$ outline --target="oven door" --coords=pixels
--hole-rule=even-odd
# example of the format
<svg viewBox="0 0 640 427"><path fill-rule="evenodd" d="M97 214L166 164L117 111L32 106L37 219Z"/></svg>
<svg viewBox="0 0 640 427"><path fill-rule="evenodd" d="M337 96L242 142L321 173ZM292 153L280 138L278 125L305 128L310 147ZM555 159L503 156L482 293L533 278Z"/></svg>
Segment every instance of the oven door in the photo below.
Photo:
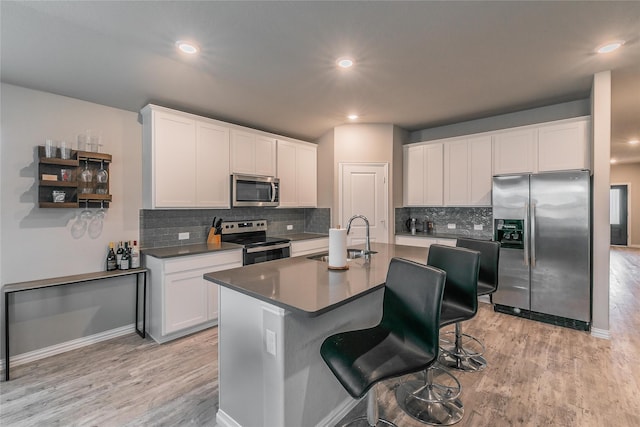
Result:
<svg viewBox="0 0 640 427"><path fill-rule="evenodd" d="M243 265L248 265L290 257L290 244L290 242L273 245L245 248L243 252Z"/></svg>

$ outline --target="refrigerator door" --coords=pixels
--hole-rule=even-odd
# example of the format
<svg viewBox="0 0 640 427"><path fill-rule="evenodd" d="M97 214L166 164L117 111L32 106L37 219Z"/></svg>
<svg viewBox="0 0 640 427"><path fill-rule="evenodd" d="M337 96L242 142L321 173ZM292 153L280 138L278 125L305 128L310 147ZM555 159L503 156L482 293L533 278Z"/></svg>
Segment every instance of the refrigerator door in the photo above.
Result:
<svg viewBox="0 0 640 427"><path fill-rule="evenodd" d="M495 220L514 219L525 220L525 250L501 248L499 270L498 290L492 296L492 303L513 307L523 308L528 310L530 306L530 287L528 241L527 231L528 225L529 175L514 175L512 176L498 176L493 178L493 203L494 233L495 231Z"/></svg>
<svg viewBox="0 0 640 427"><path fill-rule="evenodd" d="M498 289L491 297L492 303L529 310L530 304L530 289L529 266L525 263L524 256L524 250L520 249L515 249L501 248L500 253L498 277Z"/></svg>
<svg viewBox="0 0 640 427"><path fill-rule="evenodd" d="M590 322L591 314L590 233L590 180L588 172L574 171L570 172L548 173L531 176L530 225L531 232L530 245L531 269L531 310L567 318Z"/></svg>

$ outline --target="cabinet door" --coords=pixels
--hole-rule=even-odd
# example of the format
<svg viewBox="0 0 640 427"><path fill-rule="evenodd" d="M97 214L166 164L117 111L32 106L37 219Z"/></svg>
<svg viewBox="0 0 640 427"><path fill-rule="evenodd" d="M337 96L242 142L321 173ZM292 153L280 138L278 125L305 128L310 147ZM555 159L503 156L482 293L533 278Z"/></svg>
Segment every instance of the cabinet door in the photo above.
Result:
<svg viewBox="0 0 640 427"><path fill-rule="evenodd" d="M317 207L317 147L313 147L300 144L296 150L296 172L297 194L297 205L300 207Z"/></svg>
<svg viewBox="0 0 640 427"><path fill-rule="evenodd" d="M203 323L208 320L208 289L207 282L203 279L201 270L194 270L186 272L170 274L166 275L165 288L165 315L163 333L165 335L183 329Z"/></svg>
<svg viewBox="0 0 640 427"><path fill-rule="evenodd" d="M296 167L296 146L290 142L284 141L277 141L277 175L280 180L280 186L279 190L280 202L280 207L295 207L298 205L297 200L297 187L298 181Z"/></svg>
<svg viewBox="0 0 640 427"><path fill-rule="evenodd" d="M253 173L257 175L272 176L276 176L276 141L275 139L257 135L255 138L254 146L255 154L255 170Z"/></svg>
<svg viewBox="0 0 640 427"><path fill-rule="evenodd" d="M590 169L590 160L588 140L588 121L584 120L582 121L565 123L545 126L541 126L538 131L538 170L542 172L545 171L553 171L579 169Z"/></svg>
<svg viewBox="0 0 640 427"><path fill-rule="evenodd" d="M197 122L196 143L196 207L225 208L230 208L229 159L229 129L204 122Z"/></svg>
<svg viewBox="0 0 640 427"><path fill-rule="evenodd" d="M424 204L432 206L443 206L443 143L438 143L434 144L425 145L425 185Z"/></svg>
<svg viewBox="0 0 640 427"><path fill-rule="evenodd" d="M469 205L469 167L470 163L469 148L468 140L461 140L457 141L449 141L444 144L444 206Z"/></svg>
<svg viewBox="0 0 640 427"><path fill-rule="evenodd" d="M404 206L419 206L424 204L425 184L425 161L424 146L404 147Z"/></svg>
<svg viewBox="0 0 640 427"><path fill-rule="evenodd" d="M491 197L492 185L492 139L490 135L486 135L468 139L469 169L469 205L478 206L491 206L492 201Z"/></svg>
<svg viewBox="0 0 640 427"><path fill-rule="evenodd" d="M256 155L255 144L255 135L251 133L236 130L232 130L231 135L231 172L234 173L255 174Z"/></svg>
<svg viewBox="0 0 640 427"><path fill-rule="evenodd" d="M182 117L161 112L153 112L153 180L152 191L155 197L155 207L163 208L176 207L191 207L195 205L196 193L196 166L195 162L196 156L196 130L195 121Z"/></svg>
<svg viewBox="0 0 640 427"><path fill-rule="evenodd" d="M328 250L329 241L328 238L321 238L317 239L313 239L300 241L291 241L291 257L302 256L311 254L319 252L323 252Z"/></svg>
<svg viewBox="0 0 640 427"><path fill-rule="evenodd" d="M519 130L495 134L493 151L494 159L494 175L504 174L527 173L532 173L536 172L537 166L536 133L536 129L523 129Z"/></svg>

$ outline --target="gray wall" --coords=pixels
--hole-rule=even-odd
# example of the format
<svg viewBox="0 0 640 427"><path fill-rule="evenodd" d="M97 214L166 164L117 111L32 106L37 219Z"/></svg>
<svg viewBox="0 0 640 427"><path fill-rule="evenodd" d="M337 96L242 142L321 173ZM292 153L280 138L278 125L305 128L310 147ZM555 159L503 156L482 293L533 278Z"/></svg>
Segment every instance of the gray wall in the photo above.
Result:
<svg viewBox="0 0 640 427"><path fill-rule="evenodd" d="M409 143L419 142L466 135L540 123L557 120L583 116L587 116L591 114L591 107L589 99L581 100L532 109L501 115L443 126L425 129L412 132L409 136Z"/></svg>
<svg viewBox="0 0 640 427"><path fill-rule="evenodd" d="M133 240L139 237L138 213L141 206L141 129L137 114L48 93L2 84L1 89L1 166L0 171L2 216L0 230L1 242L0 279L3 284L104 270L108 242L112 240ZM134 278L122 278L25 293L16 297L11 309L11 354L16 355L131 324L134 320ZM43 145L46 138L75 142L76 134L89 128L102 134L103 151L114 155L110 170L110 186L113 197L101 234L92 239L87 233L77 239L69 231L77 219L78 209L42 209L37 206L38 170L35 146ZM4 331L4 313L1 317Z"/></svg>

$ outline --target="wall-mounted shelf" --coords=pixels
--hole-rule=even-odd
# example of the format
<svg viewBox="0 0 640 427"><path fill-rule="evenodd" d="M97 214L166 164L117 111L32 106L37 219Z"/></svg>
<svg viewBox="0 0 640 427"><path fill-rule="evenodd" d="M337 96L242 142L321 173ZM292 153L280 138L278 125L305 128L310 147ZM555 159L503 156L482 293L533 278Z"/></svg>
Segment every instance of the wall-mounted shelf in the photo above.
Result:
<svg viewBox="0 0 640 427"><path fill-rule="evenodd" d="M112 159L111 154L71 150L71 159L62 159L58 157L45 157L45 150L44 146L38 146L39 161L38 170L38 204L40 208L56 208L101 207L108 208L112 198L109 189L110 180L109 169ZM86 168L91 172L91 181L86 183L82 181L82 173ZM107 177L106 182L98 182L97 177L99 171ZM54 201L57 194L59 201ZM96 191L103 191L98 195Z"/></svg>

